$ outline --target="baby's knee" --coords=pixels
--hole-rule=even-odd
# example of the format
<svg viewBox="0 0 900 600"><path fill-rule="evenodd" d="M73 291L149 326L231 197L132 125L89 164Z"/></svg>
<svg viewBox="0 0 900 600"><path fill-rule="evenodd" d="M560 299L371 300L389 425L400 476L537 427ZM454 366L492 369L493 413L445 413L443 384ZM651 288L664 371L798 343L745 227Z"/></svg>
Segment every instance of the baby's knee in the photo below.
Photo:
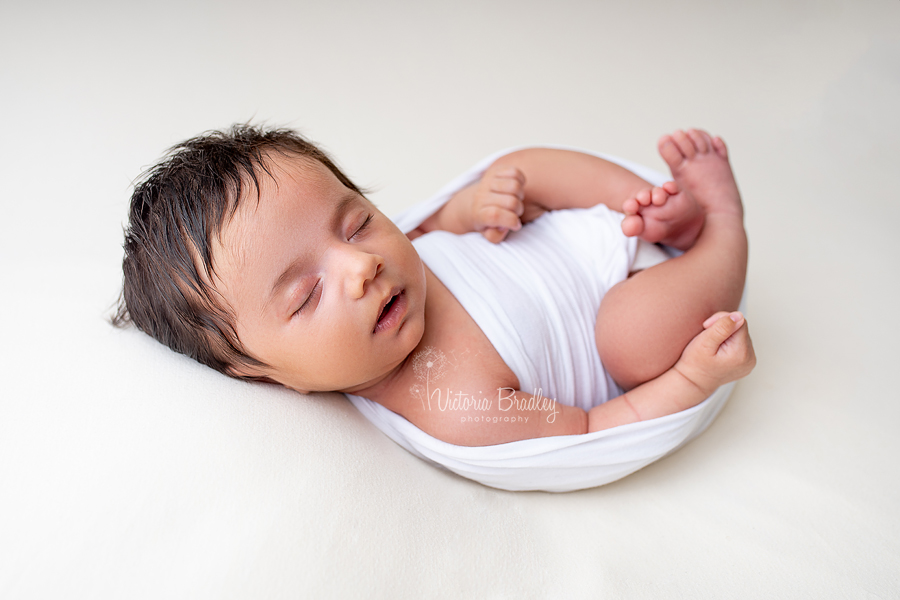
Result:
<svg viewBox="0 0 900 600"><path fill-rule="evenodd" d="M628 294L617 294L615 286L604 299L599 311L595 331L595 340L600 358L606 372L622 387L627 390L658 377L676 363L683 349L664 342L668 337L665 331L665 323L660 323L639 305Z"/></svg>

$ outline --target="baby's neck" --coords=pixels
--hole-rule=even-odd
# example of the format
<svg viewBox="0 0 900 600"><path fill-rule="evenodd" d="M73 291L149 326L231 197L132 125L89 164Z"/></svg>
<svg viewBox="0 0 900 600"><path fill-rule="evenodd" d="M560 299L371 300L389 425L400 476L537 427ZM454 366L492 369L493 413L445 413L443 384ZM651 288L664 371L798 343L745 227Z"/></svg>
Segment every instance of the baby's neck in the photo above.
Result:
<svg viewBox="0 0 900 600"><path fill-rule="evenodd" d="M340 392L362 396L384 405L387 399L392 397L392 391L397 383L405 372L409 364L410 359L416 351L413 351L401 362L395 367L383 375L375 379L374 382L368 382L359 386L342 390Z"/></svg>

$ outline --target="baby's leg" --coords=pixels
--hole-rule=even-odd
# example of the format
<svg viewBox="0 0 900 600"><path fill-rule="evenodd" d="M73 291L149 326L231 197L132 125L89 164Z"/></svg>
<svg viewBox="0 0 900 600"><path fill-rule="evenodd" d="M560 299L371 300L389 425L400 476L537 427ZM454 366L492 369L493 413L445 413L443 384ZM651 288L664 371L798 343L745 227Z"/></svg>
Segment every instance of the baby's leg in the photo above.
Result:
<svg viewBox="0 0 900 600"><path fill-rule="evenodd" d="M703 329L702 322L714 312L737 310L743 290L747 264L747 238L743 226L743 208L723 142L701 131L693 130L686 133L680 131L660 139L659 151L669 166L680 193L688 195L703 211L703 223L693 244L680 256L638 273L613 287L604 298L598 314L596 329L597 345L603 364L612 377L626 390L655 378L675 364L685 347Z"/></svg>

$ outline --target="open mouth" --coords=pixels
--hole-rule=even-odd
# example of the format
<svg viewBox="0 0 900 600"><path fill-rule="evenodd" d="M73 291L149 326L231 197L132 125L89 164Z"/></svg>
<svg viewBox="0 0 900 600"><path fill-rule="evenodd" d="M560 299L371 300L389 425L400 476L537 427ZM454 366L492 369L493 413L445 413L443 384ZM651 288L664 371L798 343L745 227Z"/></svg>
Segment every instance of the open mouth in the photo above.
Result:
<svg viewBox="0 0 900 600"><path fill-rule="evenodd" d="M391 329L399 323L405 311L406 303L406 299L405 292L399 291L389 298L379 315L373 333Z"/></svg>

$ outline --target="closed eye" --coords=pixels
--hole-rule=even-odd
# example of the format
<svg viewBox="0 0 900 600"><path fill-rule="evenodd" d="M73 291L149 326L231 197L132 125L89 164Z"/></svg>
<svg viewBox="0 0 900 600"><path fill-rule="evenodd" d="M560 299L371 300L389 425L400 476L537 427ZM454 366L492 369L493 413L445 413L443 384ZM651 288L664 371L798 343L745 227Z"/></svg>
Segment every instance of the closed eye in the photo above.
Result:
<svg viewBox="0 0 900 600"><path fill-rule="evenodd" d="M351 240L354 239L366 230L370 224L373 218L373 214L369 214L365 220L362 224L350 238Z"/></svg>
<svg viewBox="0 0 900 600"><path fill-rule="evenodd" d="M306 309L311 306L316 299L321 293L321 279L316 284L311 292L302 305L295 311L294 316L295 316Z"/></svg>

